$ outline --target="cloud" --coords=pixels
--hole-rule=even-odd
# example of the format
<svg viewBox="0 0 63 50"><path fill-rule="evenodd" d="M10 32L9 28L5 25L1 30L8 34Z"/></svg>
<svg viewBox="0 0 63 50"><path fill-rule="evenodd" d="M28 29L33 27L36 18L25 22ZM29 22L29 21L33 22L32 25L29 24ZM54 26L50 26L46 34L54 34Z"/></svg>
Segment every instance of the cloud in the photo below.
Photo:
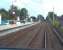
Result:
<svg viewBox="0 0 63 50"><path fill-rule="evenodd" d="M28 9L30 14L31 15L35 15L35 16L40 13L41 13L42 9L41 8L42 5L40 4L43 2L40 3L41 0L40 1L38 0L18 0L13 4L15 5L19 7L19 8L23 8L24 7ZM38 1L39 1L39 2L38 3Z"/></svg>
<svg viewBox="0 0 63 50"><path fill-rule="evenodd" d="M48 12L51 11L53 11L53 6L54 8L54 12L58 14L59 15L63 14L63 5L62 7L63 3L63 0L8 0L10 1L6 0L1 0L0 3L0 7L3 7L7 9L9 8L12 3L12 1L14 1L14 5L15 5L20 8L26 7L24 8L28 9L30 15L38 16L36 15L41 14L45 17L46 17ZM3 2L3 3L2 4L2 2ZM6 4L3 4L4 3ZM5 5L6 5L6 6L5 7ZM8 8L6 8L6 7L7 7Z"/></svg>

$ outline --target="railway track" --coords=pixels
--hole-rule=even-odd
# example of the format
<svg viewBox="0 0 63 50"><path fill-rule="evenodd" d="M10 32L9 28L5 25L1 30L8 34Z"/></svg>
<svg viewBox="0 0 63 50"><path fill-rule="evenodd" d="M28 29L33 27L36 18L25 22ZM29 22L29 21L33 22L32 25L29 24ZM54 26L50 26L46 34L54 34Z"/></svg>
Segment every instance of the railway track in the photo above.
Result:
<svg viewBox="0 0 63 50"><path fill-rule="evenodd" d="M28 44L28 48L47 48L47 32L45 31L44 24L41 24L41 26L39 30L36 34Z"/></svg>
<svg viewBox="0 0 63 50"><path fill-rule="evenodd" d="M60 45L57 38L53 33L53 32L49 26L46 22L42 22L44 23L39 23L30 27L28 27L24 29L20 30L16 32L14 32L11 34L1 37L0 38L0 47L3 48L60 48Z"/></svg>
<svg viewBox="0 0 63 50"><path fill-rule="evenodd" d="M28 46L30 48L44 48L44 44L42 43L44 39L44 32L42 31L45 31L41 28L43 27L41 23L41 25L40 28L36 34L29 43Z"/></svg>
<svg viewBox="0 0 63 50"><path fill-rule="evenodd" d="M37 26L31 26L33 27L26 28L17 32L14 32L14 33L0 38L0 47L7 47L12 46L16 47L16 41L21 38L25 35L29 33L27 32L30 31L34 29L35 27L35 30ZM24 32L24 33L23 34L23 32Z"/></svg>
<svg viewBox="0 0 63 50"><path fill-rule="evenodd" d="M47 30L46 28L47 36L47 46L48 44L47 48L62 48L63 47L61 43L60 45L61 42L60 42L58 37L56 36L57 32L56 33L54 29L53 31L53 27L52 29L51 25L48 24L50 23L46 23L46 26Z"/></svg>

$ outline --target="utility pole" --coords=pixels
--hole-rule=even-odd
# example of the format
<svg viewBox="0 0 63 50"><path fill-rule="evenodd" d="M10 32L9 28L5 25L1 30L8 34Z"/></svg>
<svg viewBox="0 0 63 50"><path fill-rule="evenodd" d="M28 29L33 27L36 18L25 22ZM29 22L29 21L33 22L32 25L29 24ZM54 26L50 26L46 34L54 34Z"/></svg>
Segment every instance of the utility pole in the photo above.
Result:
<svg viewBox="0 0 63 50"><path fill-rule="evenodd" d="M14 19L13 20L14 25L16 23L15 18L16 20L16 14L15 9L14 5L15 7L14 3L15 5L15 0L12 0L12 11L11 9L12 13Z"/></svg>

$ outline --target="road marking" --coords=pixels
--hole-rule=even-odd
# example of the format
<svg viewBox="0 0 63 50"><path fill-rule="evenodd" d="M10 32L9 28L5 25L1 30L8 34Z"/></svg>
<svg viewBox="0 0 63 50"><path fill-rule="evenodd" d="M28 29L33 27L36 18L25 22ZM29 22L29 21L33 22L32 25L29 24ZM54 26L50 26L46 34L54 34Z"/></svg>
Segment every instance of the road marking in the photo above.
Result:
<svg viewBox="0 0 63 50"><path fill-rule="evenodd" d="M46 44L46 31L45 34L45 49L47 47Z"/></svg>

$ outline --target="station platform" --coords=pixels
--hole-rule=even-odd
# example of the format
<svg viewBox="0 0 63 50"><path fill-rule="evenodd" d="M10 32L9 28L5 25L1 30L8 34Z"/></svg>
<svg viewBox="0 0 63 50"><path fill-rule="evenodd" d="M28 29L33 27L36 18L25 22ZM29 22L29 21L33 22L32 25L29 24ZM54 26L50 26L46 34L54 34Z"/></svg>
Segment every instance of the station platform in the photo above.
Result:
<svg viewBox="0 0 63 50"><path fill-rule="evenodd" d="M19 23L13 24L1 25L0 27L0 31L3 31L4 30L13 28L25 25L34 23L32 22L28 22L26 23Z"/></svg>

